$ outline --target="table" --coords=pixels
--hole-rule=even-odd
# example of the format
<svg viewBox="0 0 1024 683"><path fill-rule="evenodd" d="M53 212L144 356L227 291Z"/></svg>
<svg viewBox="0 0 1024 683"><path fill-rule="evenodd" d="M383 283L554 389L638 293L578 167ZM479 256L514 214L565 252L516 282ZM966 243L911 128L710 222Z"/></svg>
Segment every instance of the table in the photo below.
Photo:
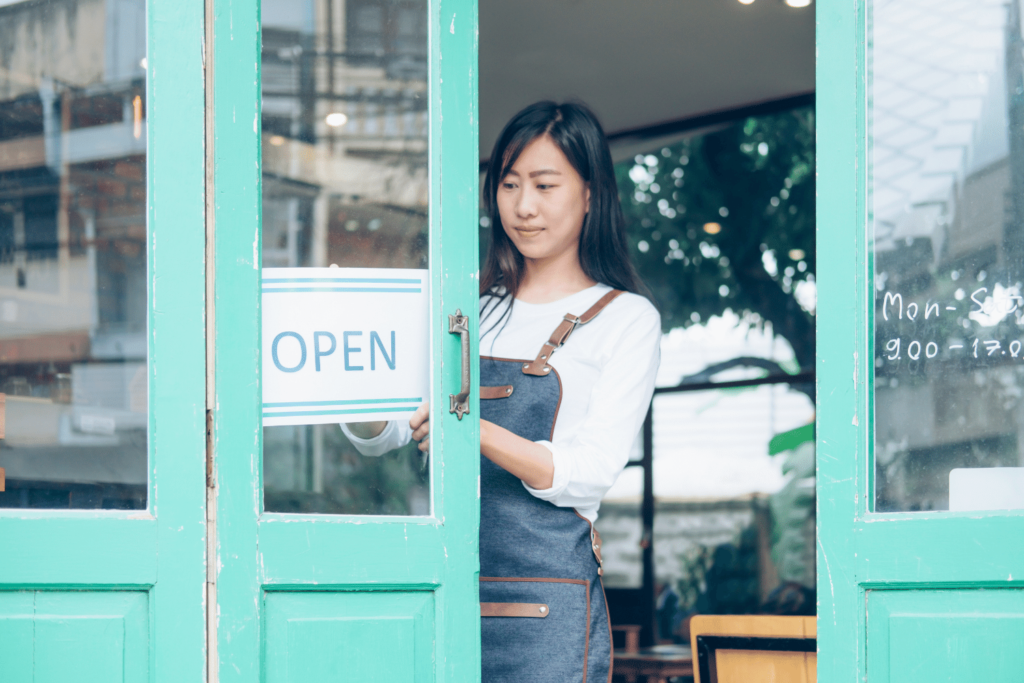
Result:
<svg viewBox="0 0 1024 683"><path fill-rule="evenodd" d="M628 683L637 683L643 680L647 683L668 683L669 677L693 675L693 660L691 647L683 645L658 645L634 651L615 650L613 670L614 674L625 678Z"/></svg>

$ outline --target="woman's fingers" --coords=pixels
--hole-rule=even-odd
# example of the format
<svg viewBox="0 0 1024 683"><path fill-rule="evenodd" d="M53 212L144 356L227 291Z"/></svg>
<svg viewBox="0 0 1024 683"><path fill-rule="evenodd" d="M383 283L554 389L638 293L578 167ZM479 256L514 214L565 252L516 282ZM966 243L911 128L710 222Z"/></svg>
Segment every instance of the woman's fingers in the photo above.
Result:
<svg viewBox="0 0 1024 683"><path fill-rule="evenodd" d="M417 441L420 441L426 437L429 433L429 422L424 422L421 426L412 432L412 438Z"/></svg>
<svg viewBox="0 0 1024 683"><path fill-rule="evenodd" d="M429 402L425 402L416 410L410 420L410 426L413 430L412 435L413 439L420 442L419 449L424 452L427 452L429 448L429 438L427 438L429 433Z"/></svg>
<svg viewBox="0 0 1024 683"><path fill-rule="evenodd" d="M419 406L410 419L409 423L411 428L415 431L417 429L429 419L429 402L425 402Z"/></svg>

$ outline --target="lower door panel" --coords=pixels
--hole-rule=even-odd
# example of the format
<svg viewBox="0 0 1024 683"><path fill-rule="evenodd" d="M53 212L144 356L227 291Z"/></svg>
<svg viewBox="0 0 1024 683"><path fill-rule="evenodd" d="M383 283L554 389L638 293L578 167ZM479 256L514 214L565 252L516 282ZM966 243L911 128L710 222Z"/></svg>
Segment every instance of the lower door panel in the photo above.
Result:
<svg viewBox="0 0 1024 683"><path fill-rule="evenodd" d="M434 680L434 593L429 591L307 591L295 592L273 591L265 593L265 610L264 651L267 683L348 683L426 683Z"/></svg>
<svg viewBox="0 0 1024 683"><path fill-rule="evenodd" d="M26 590L0 592L0 681L10 683L148 683L150 651L148 593L143 591L79 591Z"/></svg>
<svg viewBox="0 0 1024 683"><path fill-rule="evenodd" d="M872 590L867 593L867 679L869 683L936 683L950 681L964 683L1024 680L1024 589L1000 589L912 590Z"/></svg>

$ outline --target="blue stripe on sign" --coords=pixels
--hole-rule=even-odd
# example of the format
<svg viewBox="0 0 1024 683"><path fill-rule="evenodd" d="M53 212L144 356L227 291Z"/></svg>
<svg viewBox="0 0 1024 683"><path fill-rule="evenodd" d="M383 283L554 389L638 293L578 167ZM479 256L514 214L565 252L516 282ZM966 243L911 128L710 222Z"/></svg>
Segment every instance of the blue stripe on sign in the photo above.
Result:
<svg viewBox="0 0 1024 683"><path fill-rule="evenodd" d="M394 403L422 402L423 398L395 398L393 399L342 400L299 402L264 403L262 408L282 408L314 406L343 405L372 404L371 405Z"/></svg>
<svg viewBox="0 0 1024 683"><path fill-rule="evenodd" d="M289 292L366 292L385 293L389 292L394 293L420 293L422 289L376 288L336 287L304 287L282 288L265 288L262 289L262 293Z"/></svg>
<svg viewBox="0 0 1024 683"><path fill-rule="evenodd" d="M363 283L394 284L422 284L420 279L361 278L263 278L262 283L316 283L320 282L327 283Z"/></svg>
<svg viewBox="0 0 1024 683"><path fill-rule="evenodd" d="M270 413L263 413L263 418L284 417L299 417L329 415L360 414L391 412L408 412L414 409L410 406L398 408L375 408L355 409L328 411L305 411Z"/></svg>

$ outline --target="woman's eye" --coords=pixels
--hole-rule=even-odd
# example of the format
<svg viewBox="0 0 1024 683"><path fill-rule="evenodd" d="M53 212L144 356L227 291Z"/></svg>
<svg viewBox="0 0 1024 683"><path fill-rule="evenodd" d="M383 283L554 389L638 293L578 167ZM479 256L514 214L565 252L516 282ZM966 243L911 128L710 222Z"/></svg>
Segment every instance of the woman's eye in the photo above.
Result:
<svg viewBox="0 0 1024 683"><path fill-rule="evenodd" d="M540 184L536 186L541 190L545 190L549 189L553 187L553 185L545 184Z"/></svg>
<svg viewBox="0 0 1024 683"><path fill-rule="evenodd" d="M515 185L512 183L507 182L502 184L503 189L514 189Z"/></svg>

